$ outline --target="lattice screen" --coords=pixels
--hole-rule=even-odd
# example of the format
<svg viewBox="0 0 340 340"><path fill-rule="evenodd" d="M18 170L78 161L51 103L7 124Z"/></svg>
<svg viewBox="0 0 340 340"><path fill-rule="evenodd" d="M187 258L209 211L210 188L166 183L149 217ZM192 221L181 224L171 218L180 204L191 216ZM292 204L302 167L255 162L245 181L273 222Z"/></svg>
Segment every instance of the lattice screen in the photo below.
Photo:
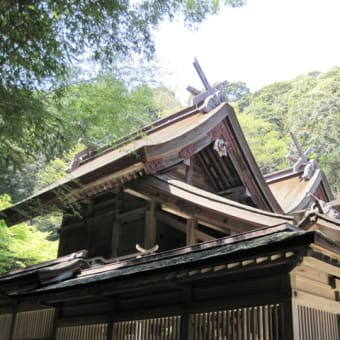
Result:
<svg viewBox="0 0 340 340"><path fill-rule="evenodd" d="M114 323L113 328L113 333L112 340L180 340L180 316L171 316L169 317L156 318L150 319L129 321L123 322Z"/></svg>
<svg viewBox="0 0 340 340"><path fill-rule="evenodd" d="M193 340L205 340L216 339L220 340L239 339L255 340L259 339L274 340L280 339L279 329L280 317L280 305L274 304L276 305L270 305L242 308L219 311L194 314L190 316L190 338Z"/></svg>
<svg viewBox="0 0 340 340"><path fill-rule="evenodd" d="M340 340L340 332L338 320L340 317L340 310L338 315L334 313L323 311L309 307L298 305L299 331L299 340L317 340L321 339L334 340Z"/></svg>
<svg viewBox="0 0 340 340"><path fill-rule="evenodd" d="M53 330L55 309L45 309L43 310L38 310L22 312L18 312L15 317L14 323L13 336L12 340L37 339L42 339L50 337L53 335Z"/></svg>
<svg viewBox="0 0 340 340"><path fill-rule="evenodd" d="M8 340L10 335L12 320L13 315L11 314L0 314L0 340Z"/></svg>
<svg viewBox="0 0 340 340"><path fill-rule="evenodd" d="M74 326L57 328L56 335L56 340L74 340L78 339L85 340L102 340L106 339L107 329L107 324L93 324L89 325Z"/></svg>

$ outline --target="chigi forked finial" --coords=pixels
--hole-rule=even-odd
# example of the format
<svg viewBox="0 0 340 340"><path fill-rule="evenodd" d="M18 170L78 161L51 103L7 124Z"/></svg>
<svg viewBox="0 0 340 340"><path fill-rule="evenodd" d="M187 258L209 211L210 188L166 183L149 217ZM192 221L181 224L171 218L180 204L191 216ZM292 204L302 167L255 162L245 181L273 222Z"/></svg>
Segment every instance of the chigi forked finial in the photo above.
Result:
<svg viewBox="0 0 340 340"><path fill-rule="evenodd" d="M306 151L303 151L302 147L298 140L296 136L293 132L290 132L291 137L294 143L298 153L298 158L294 157L290 155L286 156L292 161L295 162L293 166L293 170L294 172L298 172L303 170L303 173L301 177L304 180L309 180L313 175L318 166L316 161L314 159L310 160L308 158L309 154L313 151L314 148L312 146L308 147Z"/></svg>
<svg viewBox="0 0 340 340"><path fill-rule="evenodd" d="M193 96L193 105L198 105L201 111L206 112L210 111L216 107L221 103L226 101L226 97L223 91L227 85L227 81L220 83L215 86L211 86L196 57L195 56L193 64L196 71L205 89L204 91L201 91L192 86L188 86L187 89Z"/></svg>

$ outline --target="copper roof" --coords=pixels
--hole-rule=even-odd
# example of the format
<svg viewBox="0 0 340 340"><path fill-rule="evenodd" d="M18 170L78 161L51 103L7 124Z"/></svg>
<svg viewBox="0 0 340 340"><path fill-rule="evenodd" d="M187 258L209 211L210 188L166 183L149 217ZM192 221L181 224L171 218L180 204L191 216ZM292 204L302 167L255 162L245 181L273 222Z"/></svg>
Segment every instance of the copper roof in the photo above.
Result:
<svg viewBox="0 0 340 340"><path fill-rule="evenodd" d="M329 196L328 199L332 197L326 181L324 180L324 176L321 170L317 169L313 175L309 180L303 180L301 177L301 173L288 172L288 170L285 170L285 175L273 181L268 180L268 184L270 189L279 203L283 209L285 213L291 213L295 211L300 210L307 208L311 201L310 194L314 194L320 185L321 184L326 187L326 195Z"/></svg>
<svg viewBox="0 0 340 340"><path fill-rule="evenodd" d="M128 191L130 187L142 193L153 195L153 199L160 200L162 204L163 202L161 197L170 197L169 201L165 198L164 201L169 203L171 208L171 198L173 198L177 203L182 202L181 207L184 209L177 209L185 212L184 205L189 204L194 206L199 209L194 215L199 219L204 219L204 211L208 211L217 219L223 220L223 217L234 221L235 227L231 227L233 231L240 232L244 232L247 230L251 230L257 227L274 226L279 224L292 222L293 218L290 216L273 213L245 205L222 197L177 180L172 179L166 176L153 175L127 185ZM236 221L242 221L242 227L236 227ZM225 223L226 229L230 228L228 224L233 225L233 222Z"/></svg>
<svg viewBox="0 0 340 340"><path fill-rule="evenodd" d="M119 189L121 185L145 174L157 172L183 161L187 155L191 145L195 144L194 153L198 152L208 145L222 134L227 132L228 143L233 145L233 161L244 184L251 190L254 197L262 209L279 213L283 211L267 186L245 139L232 107L224 102L208 113L203 113L198 109L193 107L175 114L152 125L124 139L118 146L105 149L98 154L82 163L79 167L54 184L33 196L5 210L0 213L6 220L8 226L10 226L49 211L51 207L64 209L69 207L70 202L90 197L102 191Z"/></svg>

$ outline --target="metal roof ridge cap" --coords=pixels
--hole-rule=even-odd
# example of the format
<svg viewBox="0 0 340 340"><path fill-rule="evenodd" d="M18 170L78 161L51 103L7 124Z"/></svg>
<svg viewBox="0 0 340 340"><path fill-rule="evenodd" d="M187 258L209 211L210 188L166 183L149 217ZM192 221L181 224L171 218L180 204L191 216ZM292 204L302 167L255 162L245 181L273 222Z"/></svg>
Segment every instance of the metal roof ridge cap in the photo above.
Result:
<svg viewBox="0 0 340 340"><path fill-rule="evenodd" d="M286 168L286 169L275 171L271 173L265 174L263 176L265 180L265 181L268 185L274 183L303 173L303 171L299 171L295 172L294 173L293 168ZM279 175L282 174L281 176Z"/></svg>
<svg viewBox="0 0 340 340"><path fill-rule="evenodd" d="M186 108L169 116L160 119L150 123L143 127L139 130L136 130L125 136L123 136L119 139L113 145L109 146L103 147L101 152L94 155L88 158L82 163L80 164L79 168L85 164L110 152L141 138L141 133L143 138L145 134L147 135L170 125L188 117L198 112L199 112L199 108L195 105ZM175 118L171 119L172 115ZM181 111L183 114L181 115Z"/></svg>
<svg viewBox="0 0 340 340"><path fill-rule="evenodd" d="M217 107L210 111L206 113L201 113L198 109L196 113L199 114L200 112L203 118L197 125L193 126L188 126L185 131L181 130L179 134L173 137L169 138L165 141L155 143L145 144L144 147L149 147L165 145L166 144L176 140L180 138L187 133L190 132L194 131L194 130L212 120L214 116L221 112L221 109L226 108L226 111L224 115L221 119L221 123L225 117L227 117L229 113L227 107L224 102L220 104ZM199 139L200 135L195 139Z"/></svg>
<svg viewBox="0 0 340 340"><path fill-rule="evenodd" d="M220 196L206 191L197 187L190 185L186 183L169 177L165 175L161 175L153 174L152 176L164 182L174 186L185 191L195 194L190 188L192 187L201 192L196 194L203 198L209 199L209 196L215 196L211 198L211 199L218 203L223 203L232 207L245 210L266 216L282 218L287 220L287 222L293 220L293 217L289 215L283 215L259 209L242 204ZM177 182L183 184L185 187L180 186ZM168 180L163 177L167 177L170 179ZM175 182L177 183L169 183L171 182ZM204 195L205 192L208 195Z"/></svg>

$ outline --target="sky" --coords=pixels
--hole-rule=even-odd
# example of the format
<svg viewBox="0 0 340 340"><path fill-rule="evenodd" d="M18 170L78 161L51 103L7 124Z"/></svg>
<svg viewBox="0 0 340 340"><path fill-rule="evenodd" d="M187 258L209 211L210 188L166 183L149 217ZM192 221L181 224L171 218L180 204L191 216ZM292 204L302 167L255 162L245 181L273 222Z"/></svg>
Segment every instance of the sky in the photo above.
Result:
<svg viewBox="0 0 340 340"><path fill-rule="evenodd" d="M156 55L164 71L163 83L174 91L179 99L185 104L188 97L186 90L187 84L202 89L202 85L192 65L193 59L197 58L211 84L224 81L243 81L253 91L274 82L293 79L299 75L313 71L325 71L335 66L340 66L340 0L248 0L246 5L241 8L235 9L227 7L222 10L218 16L213 16L203 22L197 31L189 31L179 22L163 22L155 33Z"/></svg>

